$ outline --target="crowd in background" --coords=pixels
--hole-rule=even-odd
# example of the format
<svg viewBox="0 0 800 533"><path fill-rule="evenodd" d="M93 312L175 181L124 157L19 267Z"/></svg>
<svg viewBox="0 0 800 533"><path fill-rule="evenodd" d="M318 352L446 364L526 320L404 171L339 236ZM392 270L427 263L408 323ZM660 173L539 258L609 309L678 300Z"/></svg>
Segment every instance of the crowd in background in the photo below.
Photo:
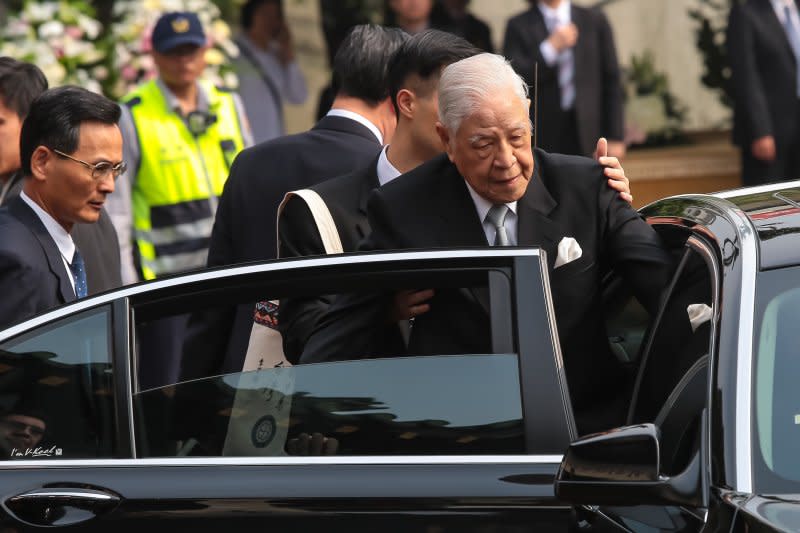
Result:
<svg viewBox="0 0 800 533"><path fill-rule="evenodd" d="M304 76L298 65L292 38L280 0L249 0L242 8L236 67L239 83L238 91L203 80L207 36L199 17L189 12L167 13L159 19L152 32L152 57L159 75L115 103L77 87L50 88L37 67L8 58L0 58L0 176L3 182L0 218L0 328L57 305L126 284L209 266L330 252L293 193L312 188L332 212L340 238L339 251L355 251L370 231L366 213L366 194L437 160L442 173L452 172L448 162L461 158L457 134L468 113L447 123L451 109L438 106L460 99L438 93L439 74L447 66L480 56L482 66L458 72L482 77L467 88L482 87L494 64L499 74L508 64L531 91L524 115L533 128L526 131L543 165L551 164L549 153L597 157L609 180L609 189L630 203L630 189L619 162L625 155L620 71L611 26L601 10L581 7L566 0L531 0L529 9L508 19L500 57L494 54L489 27L468 11L468 0L388 0L387 29L366 25L331 40L333 80L319 98L317 125L307 132L287 137L283 105L303 103L309 96ZM736 106L734 139L741 148L746 185L796 177L800 168L798 145L800 104L800 18L793 0L749 0L732 11L728 38ZM484 191L464 174L479 213L482 199L490 201L480 219L489 244L523 244L528 241L516 231L517 199ZM142 379L153 386L211 372L241 368L241 362L193 362L205 368L182 368L179 356L168 361L142 361ZM331 302L317 302L298 316L290 346L299 357L312 329ZM175 342L174 352L181 352L187 322L179 320L149 332L158 343ZM523 153L516 151L521 134L497 142L513 147L495 165L526 170ZM417 315L432 295L421 292L405 295L403 320ZM396 229L386 247L424 243L424 239L404 241ZM630 208L625 204L616 222L624 225ZM508 205L495 220L493 206ZM488 142L474 151L496 149ZM414 223L400 220L403 229Z"/></svg>

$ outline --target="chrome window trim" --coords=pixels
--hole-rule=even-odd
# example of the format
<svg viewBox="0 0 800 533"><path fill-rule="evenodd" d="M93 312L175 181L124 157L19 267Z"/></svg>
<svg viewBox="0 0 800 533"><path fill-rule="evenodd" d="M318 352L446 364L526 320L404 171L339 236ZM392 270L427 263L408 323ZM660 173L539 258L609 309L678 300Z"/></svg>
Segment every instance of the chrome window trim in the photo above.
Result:
<svg viewBox="0 0 800 533"><path fill-rule="evenodd" d="M793 181L781 182L750 187L734 189L717 193L713 193L712 196L723 199L727 199L742 196L748 196L754 194L783 190L796 187L800 187L800 180L795 180Z"/></svg>
<svg viewBox="0 0 800 533"><path fill-rule="evenodd" d="M560 464L564 455L471 455L463 456L455 455L443 456L381 456L263 457L201 457L118 459L55 459L9 461L0 464L0 471L16 469L35 468L145 467L152 466L177 466L184 467L197 466L292 466L337 465L345 466L360 465L368 466L393 465L478 465L505 464Z"/></svg>
<svg viewBox="0 0 800 533"><path fill-rule="evenodd" d="M736 407L734 440L735 444L736 469L734 490L745 493L752 493L752 407L751 398L752 390L753 330L755 307L755 289L758 264L758 246L755 228L744 212L739 209L729 209L730 218L736 225L740 239L741 277L737 356L736 389L735 403Z"/></svg>
<svg viewBox="0 0 800 533"><path fill-rule="evenodd" d="M232 276L277 271L285 271L318 266L331 266L335 265L381 263L396 261L473 258L540 256L540 249L518 248L511 247L503 248L486 247L486 249L464 250L447 250L379 253L326 256L305 259L280 261L202 271L173 278L137 284L97 296L81 300L16 325L0 333L0 342L38 326L83 310L108 303L117 299L184 284Z"/></svg>
<svg viewBox="0 0 800 533"><path fill-rule="evenodd" d="M554 352L557 374L560 381L560 388L562 399L562 403L564 410L564 416L568 423L568 428L570 441L574 441L578 438L577 431L577 426L574 417L569 390L561 348L554 308L547 262L544 255L540 255L540 264L543 293L545 297L546 309L547 317L551 334L551 341L554 348Z"/></svg>

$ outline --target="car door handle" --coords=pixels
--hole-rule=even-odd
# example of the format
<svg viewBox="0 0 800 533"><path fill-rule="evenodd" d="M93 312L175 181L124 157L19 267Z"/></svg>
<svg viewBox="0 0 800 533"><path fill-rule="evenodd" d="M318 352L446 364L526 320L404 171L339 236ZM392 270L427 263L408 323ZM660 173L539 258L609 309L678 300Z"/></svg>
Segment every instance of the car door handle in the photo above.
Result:
<svg viewBox="0 0 800 533"><path fill-rule="evenodd" d="M29 525L40 526L65 526L85 522L101 515L109 513L117 507L121 500L120 496L108 490L95 488L61 487L48 487L33 490L7 498L3 503L3 507L16 519Z"/></svg>

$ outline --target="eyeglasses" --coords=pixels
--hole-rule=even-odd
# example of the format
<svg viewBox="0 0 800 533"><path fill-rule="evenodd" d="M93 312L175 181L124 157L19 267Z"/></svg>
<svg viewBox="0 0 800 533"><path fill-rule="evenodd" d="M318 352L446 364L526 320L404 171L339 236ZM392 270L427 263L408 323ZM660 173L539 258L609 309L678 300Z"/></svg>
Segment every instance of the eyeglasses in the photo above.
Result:
<svg viewBox="0 0 800 533"><path fill-rule="evenodd" d="M110 175L115 179L127 170L127 165L124 161L112 166L111 162L102 161L96 164L92 164L73 157L58 150L53 149L53 152L62 157L66 158L83 165L91 170L91 175L94 180L99 181L105 179Z"/></svg>
<svg viewBox="0 0 800 533"><path fill-rule="evenodd" d="M22 422L13 420L4 420L0 423L3 423L9 427L12 431L19 432L23 432L27 429L31 435L36 436L42 436L45 430L42 427L26 424Z"/></svg>

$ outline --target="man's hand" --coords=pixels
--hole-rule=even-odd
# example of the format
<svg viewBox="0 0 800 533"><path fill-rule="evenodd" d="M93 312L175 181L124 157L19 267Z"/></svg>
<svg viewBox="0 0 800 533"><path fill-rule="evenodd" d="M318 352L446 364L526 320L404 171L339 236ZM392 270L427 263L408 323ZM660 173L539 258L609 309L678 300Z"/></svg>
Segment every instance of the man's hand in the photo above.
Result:
<svg viewBox="0 0 800 533"><path fill-rule="evenodd" d="M574 23L563 25L561 25L554 29L548 38L548 40L553 48L558 52L560 52L565 49L574 47L577 42L578 36L578 30Z"/></svg>
<svg viewBox="0 0 800 533"><path fill-rule="evenodd" d="M754 157L763 161L773 161L776 156L776 149L774 137L770 135L764 136L754 140L751 146L751 151Z"/></svg>
<svg viewBox="0 0 800 533"><path fill-rule="evenodd" d="M608 184L612 189L616 190L620 193L620 197L627 202L632 203L633 197L630 192L630 186L628 178L625 175L624 170L618 158L612 156L608 156L609 150L609 145L614 143L609 143L606 139L602 137L598 140L594 157L601 165L605 166L604 175L608 178Z"/></svg>
<svg viewBox="0 0 800 533"><path fill-rule="evenodd" d="M299 434L298 437L290 439L287 443L286 450L289 455L296 456L323 456L336 455L338 448L338 439L331 437L326 437L320 433L316 432L311 435L304 433Z"/></svg>
<svg viewBox="0 0 800 533"><path fill-rule="evenodd" d="M395 322L403 320L407 320L425 313L430 310L430 305L426 302L432 298L434 294L434 290L429 289L425 290L404 290L396 293L390 316L390 321Z"/></svg>

